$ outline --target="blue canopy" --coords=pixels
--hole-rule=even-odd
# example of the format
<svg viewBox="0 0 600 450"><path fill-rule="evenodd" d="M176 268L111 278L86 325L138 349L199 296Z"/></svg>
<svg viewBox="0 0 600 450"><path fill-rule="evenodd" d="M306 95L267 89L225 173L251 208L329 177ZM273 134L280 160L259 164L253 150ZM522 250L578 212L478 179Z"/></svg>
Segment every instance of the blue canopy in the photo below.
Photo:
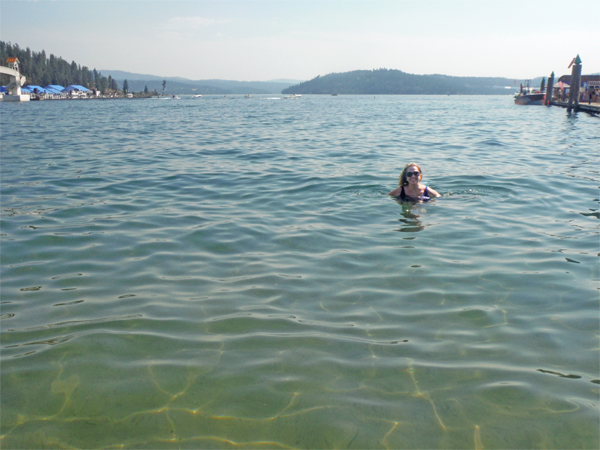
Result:
<svg viewBox="0 0 600 450"><path fill-rule="evenodd" d="M44 88L47 92L51 94L58 95L62 94L62 90L65 88L59 87L62 89L56 89L50 85L49 85Z"/></svg>
<svg viewBox="0 0 600 450"><path fill-rule="evenodd" d="M66 92L78 91L85 92L91 92L90 90L80 85L70 85L63 90Z"/></svg>
<svg viewBox="0 0 600 450"><path fill-rule="evenodd" d="M35 92L35 89L37 89L37 92L40 93L45 93L47 92L46 89L42 88L41 86L33 85L27 85L26 87L29 91L30 92Z"/></svg>
<svg viewBox="0 0 600 450"><path fill-rule="evenodd" d="M54 90L60 93L62 91L65 89L63 86L59 85L48 85L44 88L49 91L52 90Z"/></svg>

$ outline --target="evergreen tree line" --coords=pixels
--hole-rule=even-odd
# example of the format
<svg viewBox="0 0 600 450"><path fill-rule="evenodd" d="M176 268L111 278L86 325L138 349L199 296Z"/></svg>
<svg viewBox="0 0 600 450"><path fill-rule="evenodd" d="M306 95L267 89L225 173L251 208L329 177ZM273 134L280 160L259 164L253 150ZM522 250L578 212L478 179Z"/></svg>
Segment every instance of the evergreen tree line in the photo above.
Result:
<svg viewBox="0 0 600 450"><path fill-rule="evenodd" d="M17 57L19 61L19 70L21 74L25 75L27 84L40 86L55 85L69 86L74 84L83 86L91 90L95 89L103 93L110 91L118 91L117 81L110 76L106 77L95 69L91 70L87 67L79 65L74 61L69 63L63 59L52 54L48 58L44 50L37 52L31 51L30 48L23 49L17 44L0 41L0 64L7 66L6 60L10 57ZM2 84L7 84L7 77L3 75Z"/></svg>

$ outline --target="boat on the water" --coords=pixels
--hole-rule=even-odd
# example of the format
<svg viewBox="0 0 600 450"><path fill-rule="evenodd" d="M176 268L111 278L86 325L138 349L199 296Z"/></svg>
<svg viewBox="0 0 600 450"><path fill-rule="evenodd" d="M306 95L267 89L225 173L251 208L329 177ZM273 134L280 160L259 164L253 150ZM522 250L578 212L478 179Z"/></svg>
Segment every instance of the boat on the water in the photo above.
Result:
<svg viewBox="0 0 600 450"><path fill-rule="evenodd" d="M526 86L521 85L520 91L514 97L514 103L520 105L542 105L545 98L545 94L542 89L536 91L529 86L529 80L526 80Z"/></svg>
<svg viewBox="0 0 600 450"><path fill-rule="evenodd" d="M200 94L195 94L197 95L193 95L193 98L202 98L202 95Z"/></svg>
<svg viewBox="0 0 600 450"><path fill-rule="evenodd" d="M290 94L292 95L285 96L284 99L298 99L302 97L302 95L300 94Z"/></svg>

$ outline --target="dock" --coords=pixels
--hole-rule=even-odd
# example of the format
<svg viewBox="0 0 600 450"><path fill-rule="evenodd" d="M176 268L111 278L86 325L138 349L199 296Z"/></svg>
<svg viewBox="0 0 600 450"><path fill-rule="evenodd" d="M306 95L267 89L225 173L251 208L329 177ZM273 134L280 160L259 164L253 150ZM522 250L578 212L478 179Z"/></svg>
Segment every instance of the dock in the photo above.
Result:
<svg viewBox="0 0 600 450"><path fill-rule="evenodd" d="M592 102L591 104L585 103L580 103L576 106L572 106L573 110L580 111L595 115L600 115L600 102ZM550 104L551 105L568 108L568 102L556 101L551 101Z"/></svg>

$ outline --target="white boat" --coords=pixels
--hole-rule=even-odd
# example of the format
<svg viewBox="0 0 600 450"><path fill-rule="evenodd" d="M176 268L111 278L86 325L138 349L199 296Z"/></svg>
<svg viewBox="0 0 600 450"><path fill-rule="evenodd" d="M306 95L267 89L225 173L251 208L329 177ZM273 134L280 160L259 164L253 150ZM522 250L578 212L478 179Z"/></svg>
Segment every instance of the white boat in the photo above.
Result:
<svg viewBox="0 0 600 450"><path fill-rule="evenodd" d="M514 103L520 105L542 105L545 98L545 94L531 90L532 91L525 91L521 92L514 97Z"/></svg>
<svg viewBox="0 0 600 450"><path fill-rule="evenodd" d="M290 94L292 95L285 96L284 99L298 99L302 97L302 95L298 94Z"/></svg>
<svg viewBox="0 0 600 450"><path fill-rule="evenodd" d="M514 103L520 105L542 105L545 98L545 93L541 89L536 91L534 88L530 87L530 80L524 80L526 81L525 85L521 84L521 88L519 92L514 96Z"/></svg>
<svg viewBox="0 0 600 450"><path fill-rule="evenodd" d="M203 96L200 94L196 94L195 96L194 94L192 98L200 98Z"/></svg>
<svg viewBox="0 0 600 450"><path fill-rule="evenodd" d="M179 96L173 95L172 98L175 99L181 99Z"/></svg>

